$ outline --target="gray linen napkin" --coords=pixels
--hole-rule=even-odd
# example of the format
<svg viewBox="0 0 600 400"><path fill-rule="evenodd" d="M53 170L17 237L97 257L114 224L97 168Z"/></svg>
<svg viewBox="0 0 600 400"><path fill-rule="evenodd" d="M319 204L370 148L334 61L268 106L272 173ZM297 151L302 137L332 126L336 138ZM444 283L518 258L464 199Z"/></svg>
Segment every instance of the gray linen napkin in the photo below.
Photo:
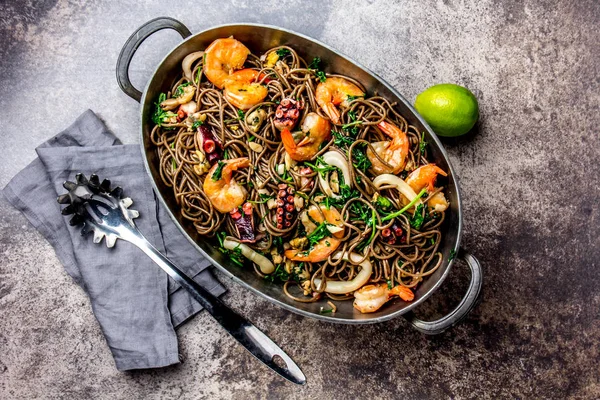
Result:
<svg viewBox="0 0 600 400"><path fill-rule="evenodd" d="M95 315L101 327L119 370L162 367L179 362L177 339L174 329L201 310L201 306L134 245L119 240L114 248L107 248L104 242L95 245L89 237L80 237L80 227L68 226L68 218L61 215L60 207L56 201L57 195L65 192L61 184L66 180L74 180L75 174L81 172L88 176L94 172L102 179L110 179L113 186L121 186L124 190L124 196L131 197L135 203L130 207L141 212L135 222L140 230L157 249L170 258L187 274L215 295L221 295L225 290L208 268L209 264L182 235L157 200L143 165L139 145L122 145L93 112L88 109L69 127L37 148L38 158L14 177L2 191L10 203L20 210L54 247L57 256L73 279L87 292Z"/></svg>

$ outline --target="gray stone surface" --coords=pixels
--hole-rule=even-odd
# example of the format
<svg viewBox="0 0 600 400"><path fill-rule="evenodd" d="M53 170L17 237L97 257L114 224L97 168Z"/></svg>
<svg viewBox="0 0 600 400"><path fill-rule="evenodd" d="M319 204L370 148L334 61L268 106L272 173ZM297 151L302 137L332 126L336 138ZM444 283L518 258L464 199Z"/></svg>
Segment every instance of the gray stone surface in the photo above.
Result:
<svg viewBox="0 0 600 400"><path fill-rule="evenodd" d="M480 258L485 270L484 301L463 323L437 338L421 337L402 318L378 325L353 327L327 324L292 315L265 302L223 278L230 290L225 301L247 316L290 353L307 374L308 384L301 388L278 379L230 339L206 313L198 316L178 331L184 364L163 370L117 373L84 292L72 282L56 259L51 248L5 200L0 200L0 398L451 398L600 398L599 350L600 346L599 209L600 8L596 0L535 2L527 0L487 1L343 1L323 2L263 0L260 4L244 0L211 2L101 2L4 0L0 5L0 187L34 157L34 147L69 124L88 107L97 112L124 142L135 143L139 126L138 105L119 91L114 78L115 61L123 43L136 27L155 16L169 15L182 21L194 32L221 23L247 21L280 25L318 38L376 71L410 99L431 84L451 81L471 87L481 102L481 119L474 135L445 143L462 183L465 217L464 246ZM159 60L179 41L176 33L164 31L144 43L132 66L135 84L142 86ZM432 319L454 307L463 292L469 275L459 266L442 289L418 313Z"/></svg>

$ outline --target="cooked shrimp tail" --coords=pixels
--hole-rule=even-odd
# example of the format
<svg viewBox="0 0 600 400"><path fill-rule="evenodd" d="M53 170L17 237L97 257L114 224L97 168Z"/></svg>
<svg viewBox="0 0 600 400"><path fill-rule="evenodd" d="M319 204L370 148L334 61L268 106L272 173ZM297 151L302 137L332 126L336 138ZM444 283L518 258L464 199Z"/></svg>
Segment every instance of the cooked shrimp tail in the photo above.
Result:
<svg viewBox="0 0 600 400"><path fill-rule="evenodd" d="M228 213L240 206L245 202L247 196L247 192L245 188L237 183L233 176L233 172L241 168L248 167L251 161L247 158L239 158L218 162L210 169L204 181L203 187L204 191L214 208L223 213Z"/></svg>
<svg viewBox="0 0 600 400"><path fill-rule="evenodd" d="M348 107L350 96L355 97L364 97L365 93L358 86L346 79L339 77L328 77L325 82L321 82L317 87L315 94L316 101L323 111L330 119L334 124L338 124L340 119L340 113L336 106Z"/></svg>

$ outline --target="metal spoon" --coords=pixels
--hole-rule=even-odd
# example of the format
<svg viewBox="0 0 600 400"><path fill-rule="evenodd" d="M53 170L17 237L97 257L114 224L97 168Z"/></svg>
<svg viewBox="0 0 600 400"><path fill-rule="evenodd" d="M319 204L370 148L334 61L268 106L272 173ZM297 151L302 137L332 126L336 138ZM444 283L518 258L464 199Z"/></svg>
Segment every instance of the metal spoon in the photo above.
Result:
<svg viewBox="0 0 600 400"><path fill-rule="evenodd" d="M105 236L107 247L113 247L117 239L128 241L139 248L185 289L237 340L254 356L283 377L296 384L306 384L306 378L295 362L267 336L243 317L238 314L185 274L173 263L156 249L138 230L133 220L139 216L138 212L128 208L132 203L131 198L122 198L123 191L119 186L111 190L110 181L105 179L101 184L97 175L91 175L89 180L81 173L76 175L76 182L67 181L63 185L69 192L58 197L59 204L68 204L62 211L63 215L74 214L69 224L74 225L83 224L82 235L93 232L93 243L99 243ZM285 363L286 367L279 366L276 361Z"/></svg>

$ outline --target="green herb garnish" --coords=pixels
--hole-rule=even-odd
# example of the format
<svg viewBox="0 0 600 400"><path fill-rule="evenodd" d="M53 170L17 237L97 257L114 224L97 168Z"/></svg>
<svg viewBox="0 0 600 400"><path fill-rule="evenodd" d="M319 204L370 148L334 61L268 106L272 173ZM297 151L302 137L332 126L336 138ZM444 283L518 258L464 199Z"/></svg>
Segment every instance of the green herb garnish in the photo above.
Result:
<svg viewBox="0 0 600 400"><path fill-rule="evenodd" d="M279 250L283 250L283 238L280 236L272 236L272 244Z"/></svg>
<svg viewBox="0 0 600 400"><path fill-rule="evenodd" d="M425 218L423 214L424 205L423 204L419 204L416 208L415 212L410 221L410 226L418 230L421 228L425 220Z"/></svg>
<svg viewBox="0 0 600 400"><path fill-rule="evenodd" d="M343 149L346 148L351 145L354 141L354 139L350 137L346 136L341 133L334 130L332 132L334 139L334 145L338 147Z"/></svg>
<svg viewBox="0 0 600 400"><path fill-rule="evenodd" d="M241 249L239 245L232 250L227 249L223 247L224 240L227 235L227 233L223 231L217 233L217 238L219 242L220 248L219 246L219 251L228 256L230 260L240 267L244 267L244 257L242 254Z"/></svg>
<svg viewBox="0 0 600 400"><path fill-rule="evenodd" d="M424 155L425 150L427 145L427 143L424 138L425 133L423 132L422 131L421 139L419 144L420 154L423 155Z"/></svg>
<svg viewBox="0 0 600 400"><path fill-rule="evenodd" d="M346 101L349 102L356 100L354 99L364 98L364 96L357 96L347 95Z"/></svg>
<svg viewBox="0 0 600 400"><path fill-rule="evenodd" d="M384 196L379 195L376 200L375 203L377 206L383 209L387 209L391 207L392 205L391 201L386 197Z"/></svg>
<svg viewBox="0 0 600 400"><path fill-rule="evenodd" d="M212 175L211 179L214 181L217 181L221 179L222 175L222 171L224 167L227 163L223 161L218 161L217 167Z"/></svg>
<svg viewBox="0 0 600 400"><path fill-rule="evenodd" d="M402 214L409 209L422 197L428 192L425 188L421 190L421 191L411 202L400 210L396 212L389 214L386 216L382 218L382 222L395 218Z"/></svg>
<svg viewBox="0 0 600 400"><path fill-rule="evenodd" d="M320 69L321 60L320 57L314 57L312 61L309 65L308 67L309 69L318 70Z"/></svg>
<svg viewBox="0 0 600 400"><path fill-rule="evenodd" d="M371 225L371 234L368 240L365 241L361 243L357 246L357 251L361 251L369 245L372 241L373 240L376 233L376 213L374 209L371 209L371 217L369 222L367 223Z"/></svg>
<svg viewBox="0 0 600 400"><path fill-rule="evenodd" d="M355 127L356 126L361 125L364 123L361 121L353 121L353 122L346 124L342 126L342 129L346 130L351 127Z"/></svg>
<svg viewBox="0 0 600 400"><path fill-rule="evenodd" d="M268 200L273 199L273 197L263 193L260 193L259 195L260 199L261 200L257 201L248 200L248 202L255 204L263 204L267 202Z"/></svg>
<svg viewBox="0 0 600 400"><path fill-rule="evenodd" d="M177 87L173 93L173 97L177 98L183 95L184 94L184 90L183 88L188 86L191 84L189 81L178 86Z"/></svg>
<svg viewBox="0 0 600 400"><path fill-rule="evenodd" d="M340 184L340 190L338 199L334 198L330 199L330 204L335 206L342 207L351 199L359 197L360 193L355 189L351 189L348 185L344 184ZM353 203L352 205L357 203Z"/></svg>
<svg viewBox="0 0 600 400"><path fill-rule="evenodd" d="M318 227L312 232L307 236L307 238L311 247L312 247L318 243L318 242L326 237L331 237L331 233L327 227L330 224L323 222L324 223L320 223Z"/></svg>
<svg viewBox="0 0 600 400"><path fill-rule="evenodd" d="M177 165L174 156L172 159L172 166L173 170L176 170L177 169ZM172 142L170 147L173 149L174 149L175 142L174 141Z"/></svg>
<svg viewBox="0 0 600 400"><path fill-rule="evenodd" d="M322 309L318 312L321 314L325 314L334 312L333 311L332 307L331 309Z"/></svg>
<svg viewBox="0 0 600 400"><path fill-rule="evenodd" d="M393 286L392 287L392 283L391 280L387 280L386 282L389 290L390 289L391 290Z"/></svg>
<svg viewBox="0 0 600 400"><path fill-rule="evenodd" d="M276 50L276 54L281 58L283 58L291 53L290 52L288 49L284 48L279 48L281 49Z"/></svg>
<svg viewBox="0 0 600 400"><path fill-rule="evenodd" d="M456 257L456 253L457 254L455 249L452 249L450 252L449 257L449 261L451 261Z"/></svg>
<svg viewBox="0 0 600 400"><path fill-rule="evenodd" d="M245 115L244 111L241 110L237 110L237 112L238 118L236 119L240 120L244 119Z"/></svg>
<svg viewBox="0 0 600 400"><path fill-rule="evenodd" d="M201 76L202 70L204 68L200 67L197 69L197 73L194 81L195 81L196 84L199 83L200 79L200 74Z"/></svg>
<svg viewBox="0 0 600 400"><path fill-rule="evenodd" d="M155 105L155 110L152 116L152 119L155 124L159 126L162 126L166 119L178 116L174 112L168 111L163 110L160 106L161 103L166 100L166 94L162 92L159 96L158 101Z"/></svg>
<svg viewBox="0 0 600 400"><path fill-rule="evenodd" d="M203 121L199 120L196 120L192 125L192 129L196 129L200 127L202 124L203 126Z"/></svg>
<svg viewBox="0 0 600 400"><path fill-rule="evenodd" d="M310 167L315 171L320 173L322 177L325 177L328 172L335 171L337 168L328 164L327 164L323 161L322 157L317 157L316 163L314 164L310 164L312 163L305 162L305 166L306 165Z"/></svg>
<svg viewBox="0 0 600 400"><path fill-rule="evenodd" d="M327 78L326 77L325 73L322 71L317 71L316 74L320 82L325 82Z"/></svg>
<svg viewBox="0 0 600 400"><path fill-rule="evenodd" d="M371 163L370 161L362 150L358 149L358 144L353 150L353 165L357 168L364 172L365 172L371 167Z"/></svg>

